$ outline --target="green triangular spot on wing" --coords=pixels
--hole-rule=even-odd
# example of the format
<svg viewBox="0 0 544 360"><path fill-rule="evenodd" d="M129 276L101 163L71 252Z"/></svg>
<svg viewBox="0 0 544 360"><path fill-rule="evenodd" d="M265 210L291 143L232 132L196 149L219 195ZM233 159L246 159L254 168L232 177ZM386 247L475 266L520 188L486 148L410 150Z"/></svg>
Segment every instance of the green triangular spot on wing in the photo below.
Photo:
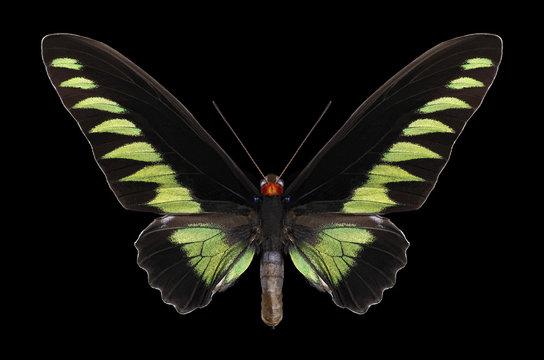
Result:
<svg viewBox="0 0 544 360"><path fill-rule="evenodd" d="M144 142L134 142L120 147L106 154L101 158L106 159L117 158L124 159L128 159L146 162L158 162L162 160L161 155L155 150L151 144Z"/></svg>
<svg viewBox="0 0 544 360"><path fill-rule="evenodd" d="M79 63L77 59L70 58L64 57L66 58L57 58L52 60L51 65L53 67L60 68L64 68L76 70L79 70L84 66Z"/></svg>
<svg viewBox="0 0 544 360"><path fill-rule="evenodd" d="M142 136L142 131L138 128L130 121L126 119L120 118L116 118L114 119L109 119L94 127L88 133L113 133L122 135L133 136Z"/></svg>
<svg viewBox="0 0 544 360"><path fill-rule="evenodd" d="M133 174L118 180L121 181L144 182L151 182L159 185L156 190L156 195L153 199L146 203L146 205L153 206L165 213L200 213L202 210L199 203L193 199L189 189L181 185L176 179L175 171L169 166L165 164L156 164L146 166Z"/></svg>
<svg viewBox="0 0 544 360"><path fill-rule="evenodd" d="M405 136L413 136L426 134L431 133L456 133L453 129L439 121L432 119L425 118L421 119L418 119L410 123L408 127L403 130L402 134Z"/></svg>
<svg viewBox="0 0 544 360"><path fill-rule="evenodd" d="M157 194L155 198L148 202L147 205L158 207L162 212L169 213L197 213L201 212L201 208L198 202L193 201L188 189L183 187L167 188L159 187L157 190Z"/></svg>
<svg viewBox="0 0 544 360"><path fill-rule="evenodd" d="M397 162L418 159L428 158L441 159L442 157L438 154L420 145L408 142L397 142L383 155L382 160L384 162Z"/></svg>
<svg viewBox="0 0 544 360"><path fill-rule="evenodd" d="M423 181L425 180L410 173L398 166L392 165L378 164L369 172L370 176L367 184L370 185L382 185L386 183L393 182L416 181Z"/></svg>
<svg viewBox="0 0 544 360"><path fill-rule="evenodd" d="M368 187L364 186L356 189L350 201L346 202L343 209L343 213L378 213L390 206L396 205L396 202L389 198L387 194L387 188L383 187Z"/></svg>
<svg viewBox="0 0 544 360"><path fill-rule="evenodd" d="M118 114L127 112L128 111L116 102L102 97L90 97L76 103L72 108L75 109L92 109L114 113Z"/></svg>
<svg viewBox="0 0 544 360"><path fill-rule="evenodd" d="M85 89L83 90L93 89L99 87L93 81L83 77L75 77L68 80L64 81L60 84L60 87L67 87Z"/></svg>
<svg viewBox="0 0 544 360"><path fill-rule="evenodd" d="M485 58L470 58L472 59L467 59L463 65L460 66L465 70L468 70L480 68L492 67L493 63L491 59Z"/></svg>
<svg viewBox="0 0 544 360"><path fill-rule="evenodd" d="M390 183L410 181L414 181L419 182L425 180L412 174L398 166L383 164L377 164L369 173L368 180L360 187L355 189L351 198L343 205L342 213L378 213L383 211L387 208L396 205L396 202L389 198L387 184Z"/></svg>
<svg viewBox="0 0 544 360"><path fill-rule="evenodd" d="M469 77L461 77L450 81L451 82L446 85L446 87L451 89L458 90L466 88L480 87L484 87L485 86L482 82Z"/></svg>
<svg viewBox="0 0 544 360"><path fill-rule="evenodd" d="M453 97L443 97L427 102L424 106L418 109L417 111L424 114L447 110L452 109L471 109L471 106L463 100Z"/></svg>
<svg viewBox="0 0 544 360"><path fill-rule="evenodd" d="M150 204L164 202L173 201L173 199L180 200L192 200L190 192L187 188L179 186L175 187L158 187L158 193L157 197L153 200L148 203Z"/></svg>
<svg viewBox="0 0 544 360"><path fill-rule="evenodd" d="M175 172L170 166L163 164L158 164L156 165L150 165L143 168L135 173L124 178L120 179L120 181L133 181L150 182L154 182L163 185L174 186L178 185L175 179Z"/></svg>

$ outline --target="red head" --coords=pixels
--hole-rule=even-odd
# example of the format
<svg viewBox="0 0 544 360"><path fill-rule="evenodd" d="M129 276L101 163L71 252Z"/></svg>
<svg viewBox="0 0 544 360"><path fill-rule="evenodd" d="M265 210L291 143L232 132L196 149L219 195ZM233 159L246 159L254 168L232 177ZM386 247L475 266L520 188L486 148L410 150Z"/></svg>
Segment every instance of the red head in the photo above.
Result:
<svg viewBox="0 0 544 360"><path fill-rule="evenodd" d="M277 196L283 194L283 188L284 182L276 175L272 174L268 174L265 179L261 180L260 187L261 185L261 194L269 196Z"/></svg>

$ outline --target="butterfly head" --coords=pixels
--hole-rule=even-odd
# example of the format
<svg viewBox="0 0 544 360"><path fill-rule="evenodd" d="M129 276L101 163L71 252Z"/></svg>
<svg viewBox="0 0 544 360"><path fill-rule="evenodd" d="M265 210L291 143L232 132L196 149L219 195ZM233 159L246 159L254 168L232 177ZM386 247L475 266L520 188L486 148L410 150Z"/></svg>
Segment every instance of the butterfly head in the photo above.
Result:
<svg viewBox="0 0 544 360"><path fill-rule="evenodd" d="M283 187L284 183L282 179L280 179L277 175L273 174L268 174L265 178L261 180L260 184L261 194L269 196L275 196L283 194Z"/></svg>

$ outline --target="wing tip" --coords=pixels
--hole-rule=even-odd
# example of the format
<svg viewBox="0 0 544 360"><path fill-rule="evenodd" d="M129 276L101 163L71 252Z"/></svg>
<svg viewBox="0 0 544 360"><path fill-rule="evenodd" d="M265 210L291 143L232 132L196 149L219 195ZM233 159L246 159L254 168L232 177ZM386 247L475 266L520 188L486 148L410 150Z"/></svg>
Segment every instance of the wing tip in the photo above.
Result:
<svg viewBox="0 0 544 360"><path fill-rule="evenodd" d="M48 46L48 43L62 38L67 39L69 38L73 40L86 41L96 41L92 39L87 37L76 34L59 32L60 33L51 33L47 34L42 37L41 42L42 52L44 48Z"/></svg>

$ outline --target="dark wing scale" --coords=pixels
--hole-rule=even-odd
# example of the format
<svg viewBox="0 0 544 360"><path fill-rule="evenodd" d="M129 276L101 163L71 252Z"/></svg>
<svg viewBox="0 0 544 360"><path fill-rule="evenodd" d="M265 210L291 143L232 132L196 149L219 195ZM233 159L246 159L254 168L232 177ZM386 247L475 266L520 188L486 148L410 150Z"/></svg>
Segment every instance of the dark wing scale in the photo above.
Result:
<svg viewBox="0 0 544 360"><path fill-rule="evenodd" d="M135 245L138 250L138 263L148 274L149 285L161 291L163 302L173 305L179 313L184 314L208 305L214 293L230 287L249 265L255 252L253 241L256 233L255 225L249 222L248 217L229 214L203 214L201 215L168 215L157 219L143 231Z"/></svg>
<svg viewBox="0 0 544 360"><path fill-rule="evenodd" d="M42 44L42 55L48 74L64 105L76 120L92 147L95 158L106 176L110 186L123 206L128 209L166 213L189 213L224 210L236 208L236 204L247 205L253 194L259 192L237 166L215 142L181 103L146 73L118 52L103 43L79 36L66 34L54 34L44 38Z"/></svg>
<svg viewBox="0 0 544 360"><path fill-rule="evenodd" d="M441 171L448 160L454 143L468 120L480 105L496 74L502 56L502 41L498 36L486 34L474 34L450 40L440 44L423 54L388 81L363 103L286 190L286 194L291 196L293 207L300 213L311 211L342 211L346 213L384 213L417 209L422 205L434 186Z"/></svg>
<svg viewBox="0 0 544 360"><path fill-rule="evenodd" d="M370 216L334 214L321 214L309 216L297 216L288 224L289 252L295 265L314 287L330 293L336 305L360 314L365 313L370 306L381 301L384 291L395 284L396 274L406 263L406 251L409 244L400 230L387 219L379 216Z"/></svg>

